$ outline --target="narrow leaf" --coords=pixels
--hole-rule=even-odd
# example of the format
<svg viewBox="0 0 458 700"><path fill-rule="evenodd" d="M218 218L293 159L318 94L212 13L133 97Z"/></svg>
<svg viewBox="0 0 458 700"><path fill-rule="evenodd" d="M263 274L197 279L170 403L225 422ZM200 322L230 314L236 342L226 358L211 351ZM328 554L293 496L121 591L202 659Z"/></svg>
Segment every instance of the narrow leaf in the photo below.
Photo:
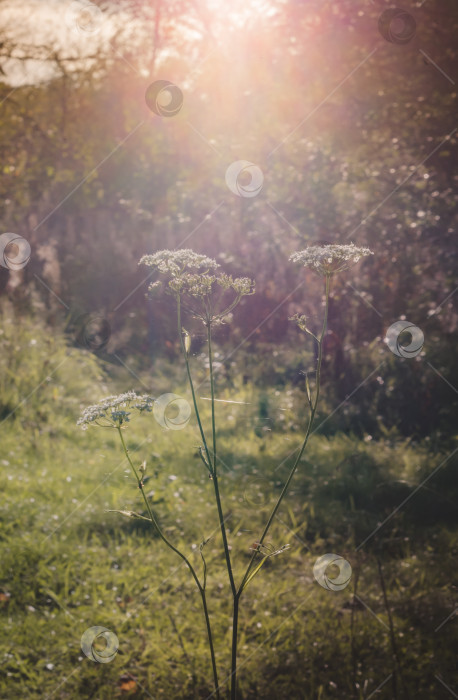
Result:
<svg viewBox="0 0 458 700"><path fill-rule="evenodd" d="M191 347L191 337L188 331L184 328L182 328L184 348L187 356L189 357L189 355Z"/></svg>
<svg viewBox="0 0 458 700"><path fill-rule="evenodd" d="M308 377L307 373L305 376L305 380L306 392L308 401L310 408L312 408L311 393Z"/></svg>
<svg viewBox="0 0 458 700"><path fill-rule="evenodd" d="M112 509L105 511L106 512L111 512L120 514L125 516L125 517L141 519L148 521L146 522L151 522L150 518L145 517L137 513L132 511L118 510L110 510Z"/></svg>
<svg viewBox="0 0 458 700"><path fill-rule="evenodd" d="M209 472L211 478L213 473L204 453L202 446L199 446L198 451L200 457L205 466Z"/></svg>
<svg viewBox="0 0 458 700"><path fill-rule="evenodd" d="M265 562L269 557L265 555L256 567L249 576L244 585L243 589L243 591L260 570L263 565Z"/></svg>

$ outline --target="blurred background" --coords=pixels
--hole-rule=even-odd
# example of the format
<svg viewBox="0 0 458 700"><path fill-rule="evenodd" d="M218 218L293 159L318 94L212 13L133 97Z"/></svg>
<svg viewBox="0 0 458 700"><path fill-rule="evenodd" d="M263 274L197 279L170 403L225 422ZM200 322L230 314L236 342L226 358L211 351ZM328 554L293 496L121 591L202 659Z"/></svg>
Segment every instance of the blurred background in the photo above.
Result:
<svg viewBox="0 0 458 700"><path fill-rule="evenodd" d="M316 368L314 347L287 317L304 312L314 333L323 323L323 281L288 262L288 255L309 245L331 243L366 245L376 253L333 279L317 432L272 537L295 546L266 567L265 579L247 595L241 652L247 658L240 678L242 698L450 698L458 692L452 641L456 626L456 538L457 280L457 6L455 0L410 1L400 8L380 0L135 0L122 2L4 1L0 3L1 182L0 186L0 430L2 434L0 615L4 627L0 689L3 697L107 698L142 697L207 698L212 688L197 595L183 570L164 584L177 562L145 530L123 524L104 508L138 507L138 491L118 464L123 459L110 435L81 434L74 425L83 405L131 388L155 396L168 391L188 396L173 305L167 297L148 298L149 269L137 265L142 254L183 247L214 257L227 273L256 279L256 295L247 297L215 336L225 506L232 514L233 557L244 558L286 476L307 417L304 376ZM151 463L152 497L168 529L188 547L210 535L216 522L214 510L202 511L212 497L196 456L197 426L173 435L144 418L132 430L133 447ZM94 664L82 657L79 640L85 628L98 623L117 631L121 648L113 664ZM352 585L340 593L319 590L311 570L318 555L336 551L352 563ZM223 678L228 662L228 591L215 534L214 613ZM420 329L425 343L412 357L399 357L383 342L390 326L401 319ZM204 399L209 396L204 329L186 318L192 338L192 363ZM236 161L247 161L261 177L262 187L250 192L250 173L229 187L226 171ZM194 603L185 610L183 589ZM406 330L401 348L413 340Z"/></svg>

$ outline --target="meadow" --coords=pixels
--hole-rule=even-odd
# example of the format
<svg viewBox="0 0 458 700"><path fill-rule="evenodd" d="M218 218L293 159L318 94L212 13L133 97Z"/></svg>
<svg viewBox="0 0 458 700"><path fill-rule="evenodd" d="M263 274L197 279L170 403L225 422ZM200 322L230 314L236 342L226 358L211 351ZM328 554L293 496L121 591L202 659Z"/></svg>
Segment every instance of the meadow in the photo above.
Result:
<svg viewBox="0 0 458 700"><path fill-rule="evenodd" d="M204 698L212 695L210 665L197 589L181 561L163 545L147 522L127 519L108 510L125 509L143 512L139 491L111 431L83 431L75 425L81 407L127 385L129 376L112 370L87 351L66 346L65 338L47 336L38 322L16 325L9 321L0 339L5 350L14 337L20 367L32 378L52 349L51 377L3 424L1 490L1 578L0 583L1 645L0 696L7 698ZM415 490L448 455L430 440L414 441L393 434L374 440L340 432L325 434L313 434L309 448L268 538L277 546L290 543L290 549L269 561L247 590L241 622L239 683L241 698L362 698L375 697L448 698L445 678L452 679L455 670L453 600L450 584L456 567L454 456L450 457L425 485ZM240 575L287 472L288 459L299 442L299 426L304 410L304 389L283 384L263 389L245 383L236 367L231 376L218 378L218 416L223 426L219 434L223 504L236 577ZM146 459L151 466L145 486L165 533L199 565L199 544L206 539L211 615L222 685L230 670L230 599L210 481L197 454L198 437L195 421L180 431L165 430L148 414L131 424L125 436L136 462ZM312 573L314 561L325 552L336 552L351 562L352 580L343 591L329 591L318 585ZM120 649L111 664L94 663L81 653L81 634L94 625L102 625L116 633ZM158 362L157 372L140 378L160 394L179 379L180 371ZM357 552L358 545L394 511L393 517ZM202 401L204 422L209 420L209 402Z"/></svg>

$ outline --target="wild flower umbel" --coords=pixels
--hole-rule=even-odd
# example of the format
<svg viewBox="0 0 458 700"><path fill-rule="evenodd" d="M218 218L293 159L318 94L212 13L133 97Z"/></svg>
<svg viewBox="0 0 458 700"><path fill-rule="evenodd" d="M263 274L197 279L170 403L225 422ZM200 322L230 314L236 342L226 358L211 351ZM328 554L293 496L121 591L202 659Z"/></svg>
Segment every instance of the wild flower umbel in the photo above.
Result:
<svg viewBox="0 0 458 700"><path fill-rule="evenodd" d="M140 259L139 263L156 269L161 273L168 277L168 283L166 291L171 294L176 298L187 291L190 285L190 281L186 282L186 278L197 279L199 274L204 276L218 268L219 264L213 259L201 254L196 253L190 249L180 249L175 251L167 250L159 251L151 255L145 255ZM157 281L152 283L149 287L150 292L162 287L162 281Z"/></svg>
<svg viewBox="0 0 458 700"><path fill-rule="evenodd" d="M186 306L191 312L195 318L199 319L206 325L216 325L221 324L238 304L243 296L254 294L254 282L248 278L235 278L224 273L206 274L185 274L180 280L180 294L184 300ZM171 286L179 280L172 280Z"/></svg>
<svg viewBox="0 0 458 700"><path fill-rule="evenodd" d="M321 275L330 276L357 263L362 257L374 254L370 249L363 247L357 247L353 243L345 245L332 244L320 246L312 246L292 254L288 260L299 263L306 267L310 268Z"/></svg>
<svg viewBox="0 0 458 700"><path fill-rule="evenodd" d="M194 317L203 321L205 325L217 324L222 323L240 301L243 296L254 294L254 282L248 278L235 278L224 273L214 272L220 266L212 259L188 249L175 251L160 251L152 255L143 256L139 262L154 267L169 278L167 284L166 291L172 295L190 311ZM162 282L158 281L150 285L149 290L152 291L161 286ZM232 300L226 293L231 291L233 292Z"/></svg>
<svg viewBox="0 0 458 700"><path fill-rule="evenodd" d="M132 411L136 410L140 413L145 412L151 412L154 401L152 397L146 395L138 396L135 391L131 391L115 396L109 396L103 399L98 403L84 409L80 417L77 422L77 425L81 425L83 429L87 429L90 424L93 424L104 427L111 427L118 428L123 424L129 422Z"/></svg>
<svg viewBox="0 0 458 700"><path fill-rule="evenodd" d="M139 264L143 264L155 268L160 272L164 274L168 274L173 277L178 277L191 270L207 271L216 269L220 266L215 260L204 255L199 254L190 249L181 249L177 250L165 250L159 251L151 255L145 255L140 259Z"/></svg>

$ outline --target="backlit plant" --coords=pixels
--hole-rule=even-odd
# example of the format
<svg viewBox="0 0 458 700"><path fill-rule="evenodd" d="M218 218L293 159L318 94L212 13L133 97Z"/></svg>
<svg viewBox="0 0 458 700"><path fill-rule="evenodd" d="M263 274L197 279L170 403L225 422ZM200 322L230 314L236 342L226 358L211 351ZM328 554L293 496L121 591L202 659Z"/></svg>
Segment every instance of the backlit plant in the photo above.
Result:
<svg viewBox="0 0 458 700"><path fill-rule="evenodd" d="M234 278L220 271L215 260L188 249L171 251L165 250L143 257L140 262L159 272L163 276L149 287L152 291L162 287L175 299L177 312L177 330L201 440L200 457L212 481L224 555L232 596L231 700L237 698L237 653L239 609L243 593L267 560L288 550L289 544L276 548L266 540L273 521L286 494L309 441L319 401L324 338L327 327L331 278L373 252L368 249L349 245L314 246L292 254L289 260L311 269L324 279L325 306L321 331L316 335L308 328L306 316L297 314L290 319L317 344L317 355L315 381L311 387L307 376L305 394L308 407L308 418L305 422L303 438L280 494L259 537L251 546L251 556L245 571L236 579L228 541L218 476L217 432L215 412L215 373L213 359L212 328L228 320L243 297L254 293L254 282L247 278ZM149 520L166 545L186 563L200 593L206 625L216 698L221 698L210 617L207 602L207 566L204 554L207 539L199 545L204 570L201 578L190 560L166 537L143 487L146 468L146 462L135 468L124 437L124 432L134 413L151 412L155 400L148 396L138 396L132 391L116 397L111 396L84 410L78 422L82 427L99 426L116 430L144 501L147 517L132 511L116 511L124 516ZM211 393L211 426L204 427L196 395L190 360L191 336L183 327L183 314L188 314L202 322L206 329L209 377Z"/></svg>

